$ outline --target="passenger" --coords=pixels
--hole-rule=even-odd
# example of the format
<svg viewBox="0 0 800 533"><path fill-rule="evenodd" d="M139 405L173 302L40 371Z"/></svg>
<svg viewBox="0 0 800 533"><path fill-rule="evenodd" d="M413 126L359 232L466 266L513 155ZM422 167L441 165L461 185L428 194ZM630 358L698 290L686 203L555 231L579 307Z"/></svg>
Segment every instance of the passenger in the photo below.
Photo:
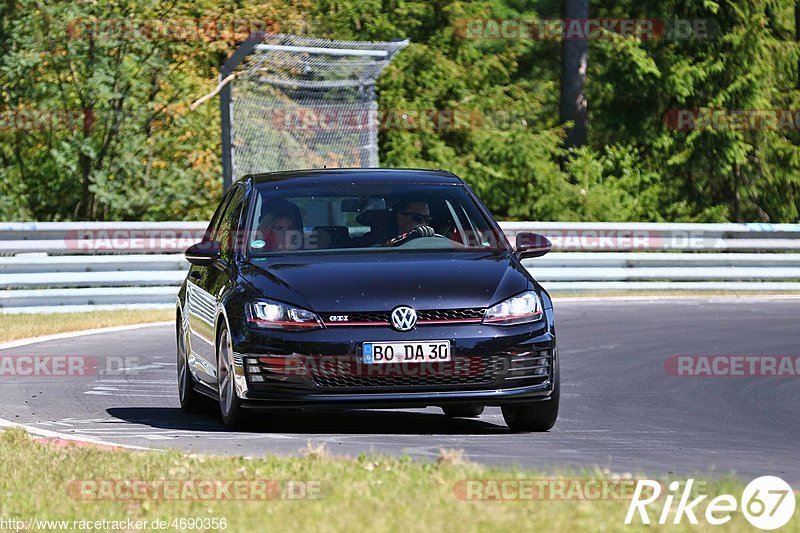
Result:
<svg viewBox="0 0 800 533"><path fill-rule="evenodd" d="M269 251L295 250L303 248L303 228L300 210L295 204L285 200L277 200L270 203L262 214L258 227L258 233L264 240L263 249Z"/></svg>

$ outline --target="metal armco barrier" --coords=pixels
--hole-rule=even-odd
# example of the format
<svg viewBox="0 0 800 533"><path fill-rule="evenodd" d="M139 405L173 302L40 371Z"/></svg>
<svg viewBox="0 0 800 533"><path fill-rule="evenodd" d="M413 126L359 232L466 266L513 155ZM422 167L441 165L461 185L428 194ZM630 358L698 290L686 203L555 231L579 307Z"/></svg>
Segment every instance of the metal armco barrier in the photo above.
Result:
<svg viewBox="0 0 800 533"><path fill-rule="evenodd" d="M517 232L538 232L552 240L554 251L544 257L525 261L525 265L551 294L655 292L722 292L737 291L800 292L800 224L688 224L509 222L500 224L513 245ZM0 223L0 313L72 311L95 309L167 307L173 306L176 293L188 267L181 252L204 236L207 222L100 222L91 223Z"/></svg>

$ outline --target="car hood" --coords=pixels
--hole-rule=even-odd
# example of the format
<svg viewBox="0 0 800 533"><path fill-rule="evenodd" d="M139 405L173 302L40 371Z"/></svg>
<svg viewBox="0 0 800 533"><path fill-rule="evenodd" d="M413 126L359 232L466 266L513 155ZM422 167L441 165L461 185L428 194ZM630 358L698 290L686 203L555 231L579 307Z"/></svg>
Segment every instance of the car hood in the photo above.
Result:
<svg viewBox="0 0 800 533"><path fill-rule="evenodd" d="M514 259L511 252L480 251L451 253L412 253L408 252L341 254L334 256L326 254L300 254L292 256L276 256L250 259L241 264L240 275L263 297L279 300L319 312L348 312L389 310L399 305L409 305L419 309L488 307L533 285L528 274Z"/></svg>

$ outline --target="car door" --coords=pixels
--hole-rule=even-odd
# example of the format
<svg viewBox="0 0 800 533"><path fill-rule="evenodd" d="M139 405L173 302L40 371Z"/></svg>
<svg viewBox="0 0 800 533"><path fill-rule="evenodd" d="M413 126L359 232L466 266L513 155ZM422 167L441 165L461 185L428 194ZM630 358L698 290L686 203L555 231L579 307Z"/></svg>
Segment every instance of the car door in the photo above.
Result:
<svg viewBox="0 0 800 533"><path fill-rule="evenodd" d="M242 216L245 195L243 186L235 186L229 205L220 218L220 223L213 237L220 245L220 258L213 267L207 270L204 283L209 301L215 311L220 307L222 298L236 281L236 260L237 244L243 237L239 229ZM214 384L216 385L216 352L214 346L216 339L216 333L213 320L210 329L205 332L210 343L206 344L212 349L207 355L207 360L213 367Z"/></svg>
<svg viewBox="0 0 800 533"><path fill-rule="evenodd" d="M244 194L243 188L237 185L231 189L224 199L209 228L208 239L220 243L221 259L211 266L192 266L187 281L186 297L188 302L190 335L190 364L197 379L212 386L216 384L215 321L219 298L230 282L229 273L235 242L235 232L242 209Z"/></svg>

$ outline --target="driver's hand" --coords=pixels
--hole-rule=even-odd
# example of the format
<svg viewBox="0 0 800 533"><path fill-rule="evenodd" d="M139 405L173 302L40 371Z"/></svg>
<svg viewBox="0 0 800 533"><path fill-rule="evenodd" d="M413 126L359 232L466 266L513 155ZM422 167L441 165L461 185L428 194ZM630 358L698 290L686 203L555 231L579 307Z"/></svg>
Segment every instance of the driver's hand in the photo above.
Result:
<svg viewBox="0 0 800 533"><path fill-rule="evenodd" d="M386 245L391 246L397 246L411 239L422 237L431 237L435 236L435 231L432 227L424 225L419 225L407 232L399 235L387 241Z"/></svg>

